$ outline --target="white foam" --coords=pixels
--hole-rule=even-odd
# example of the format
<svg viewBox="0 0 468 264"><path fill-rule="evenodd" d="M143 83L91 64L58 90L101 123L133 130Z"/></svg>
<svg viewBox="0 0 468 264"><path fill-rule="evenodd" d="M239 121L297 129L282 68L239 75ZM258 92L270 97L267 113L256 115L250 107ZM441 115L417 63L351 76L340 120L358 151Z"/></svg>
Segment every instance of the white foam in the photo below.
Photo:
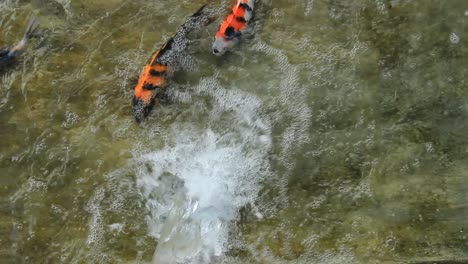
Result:
<svg viewBox="0 0 468 264"><path fill-rule="evenodd" d="M306 3L306 5L304 13L305 16L310 16L312 12L313 8L313 1L315 0L307 0Z"/></svg>
<svg viewBox="0 0 468 264"><path fill-rule="evenodd" d="M271 145L269 123L261 119L261 103L256 97L236 89L224 89L212 78L205 78L195 90L195 95L210 96L214 108L210 110L210 119L204 128L196 128L201 124L177 123L171 125L169 134L173 135L162 150L142 155L138 160L147 166L139 166L137 182L150 213L148 220L151 234L158 239L158 245L154 255L153 263L207 263L214 262L225 253L228 240L228 232L231 226L238 217L238 210L243 206L254 201L259 189L259 183L269 170L266 155ZM228 122L222 123L228 114Z"/></svg>
<svg viewBox="0 0 468 264"><path fill-rule="evenodd" d="M62 124L61 127L68 129L70 128L74 125L78 123L80 119L78 115L77 114L73 112L67 111L65 115L65 120Z"/></svg>
<svg viewBox="0 0 468 264"><path fill-rule="evenodd" d="M88 202L85 210L91 214L91 217L89 221L89 233L86 241L87 245L91 246L94 248L99 248L103 246L104 239L103 220L101 209L99 204L103 200L104 196L104 188L98 187L95 191L92 197Z"/></svg>

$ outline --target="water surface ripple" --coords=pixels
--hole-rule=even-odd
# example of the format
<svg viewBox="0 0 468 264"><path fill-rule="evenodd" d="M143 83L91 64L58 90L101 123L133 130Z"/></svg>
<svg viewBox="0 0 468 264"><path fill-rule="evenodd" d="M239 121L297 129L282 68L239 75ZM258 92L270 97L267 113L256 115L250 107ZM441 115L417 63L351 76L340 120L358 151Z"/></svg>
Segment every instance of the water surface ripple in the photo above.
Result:
<svg viewBox="0 0 468 264"><path fill-rule="evenodd" d="M42 36L33 40L23 60L0 77L0 263L425 263L468 260L468 133L467 40L468 2L464 0L437 1L433 0L296 0L257 0L252 32L233 51L220 58L210 54L211 42L221 18L234 2L215 0L211 6L222 16L214 23L190 36L189 49L178 57L182 58L171 82L168 101L155 108L145 122L137 124L132 117L130 100L135 79L151 54L165 42L185 19L202 5L204 1L82 0L2 0L0 4L0 46L6 46L20 39L30 17L36 14L43 30Z"/></svg>

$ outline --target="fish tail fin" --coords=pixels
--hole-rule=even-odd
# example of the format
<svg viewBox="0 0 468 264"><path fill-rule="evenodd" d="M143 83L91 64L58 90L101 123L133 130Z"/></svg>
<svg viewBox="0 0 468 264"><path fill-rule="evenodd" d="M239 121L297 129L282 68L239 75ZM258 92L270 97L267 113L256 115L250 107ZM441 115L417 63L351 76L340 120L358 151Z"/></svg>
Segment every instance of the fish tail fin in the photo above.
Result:
<svg viewBox="0 0 468 264"><path fill-rule="evenodd" d="M28 40L36 35L36 31L38 27L38 25L36 17L33 17L30 21L27 27L24 35L22 39L13 46L11 47L9 52L8 54L13 57L15 56L19 56L25 50L28 43Z"/></svg>
<svg viewBox="0 0 468 264"><path fill-rule="evenodd" d="M157 56L153 58L149 63L152 65L155 63L169 63L164 59L160 59L169 51L174 48L179 51L185 48L188 43L187 39L187 35L196 29L200 29L201 27L205 26L214 21L214 17L213 12L206 9L208 3L201 6L197 11L187 18L183 24L178 28L174 34L159 51Z"/></svg>
<svg viewBox="0 0 468 264"><path fill-rule="evenodd" d="M209 3L202 5L196 12L189 17L188 17L184 23L180 28L181 29L186 33L188 33L192 30L196 28L200 27L204 25L205 26L213 22L215 18L213 14L209 14L211 13L206 10L206 8L208 4Z"/></svg>
<svg viewBox="0 0 468 264"><path fill-rule="evenodd" d="M203 14L203 12L208 4L205 4L203 5L190 17L194 17L199 16Z"/></svg>
<svg viewBox="0 0 468 264"><path fill-rule="evenodd" d="M39 22L38 24L37 19L36 17L32 17L27 27L23 38L25 39L29 39L36 35L36 32L38 28Z"/></svg>

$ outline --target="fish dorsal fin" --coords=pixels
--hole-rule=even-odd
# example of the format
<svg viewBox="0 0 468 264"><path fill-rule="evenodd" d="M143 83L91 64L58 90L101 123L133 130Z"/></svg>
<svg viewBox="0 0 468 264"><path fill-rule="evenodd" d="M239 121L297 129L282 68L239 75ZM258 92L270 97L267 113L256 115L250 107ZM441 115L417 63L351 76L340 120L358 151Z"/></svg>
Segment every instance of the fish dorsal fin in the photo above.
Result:
<svg viewBox="0 0 468 264"><path fill-rule="evenodd" d="M170 38L160 49L157 56L156 56L151 64L154 65L160 62L156 61L161 57L168 51L172 49L174 41L174 36Z"/></svg>
<svg viewBox="0 0 468 264"><path fill-rule="evenodd" d="M234 15L238 13L237 12L239 8L242 4L242 0L238 0L235 7L235 11L234 9L233 12Z"/></svg>
<svg viewBox="0 0 468 264"><path fill-rule="evenodd" d="M241 3L242 0L238 0L236 6L236 12L239 7L240 7Z"/></svg>
<svg viewBox="0 0 468 264"><path fill-rule="evenodd" d="M235 14L236 14L239 7L240 7L241 3L242 0L237 0L237 2L235 6L232 10L232 16L230 16L230 18L228 22L230 25L234 19L235 21Z"/></svg>

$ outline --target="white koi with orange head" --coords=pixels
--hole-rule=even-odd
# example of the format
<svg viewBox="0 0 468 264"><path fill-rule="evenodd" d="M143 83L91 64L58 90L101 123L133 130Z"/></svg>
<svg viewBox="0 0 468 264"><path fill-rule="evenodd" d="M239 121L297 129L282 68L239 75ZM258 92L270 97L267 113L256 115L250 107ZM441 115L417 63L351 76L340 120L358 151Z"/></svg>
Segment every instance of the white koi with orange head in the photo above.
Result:
<svg viewBox="0 0 468 264"><path fill-rule="evenodd" d="M232 9L232 11L220 26L216 34L212 47L213 54L220 56L237 44L239 41L253 15L254 5L254 0L237 0L236 4Z"/></svg>

